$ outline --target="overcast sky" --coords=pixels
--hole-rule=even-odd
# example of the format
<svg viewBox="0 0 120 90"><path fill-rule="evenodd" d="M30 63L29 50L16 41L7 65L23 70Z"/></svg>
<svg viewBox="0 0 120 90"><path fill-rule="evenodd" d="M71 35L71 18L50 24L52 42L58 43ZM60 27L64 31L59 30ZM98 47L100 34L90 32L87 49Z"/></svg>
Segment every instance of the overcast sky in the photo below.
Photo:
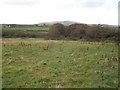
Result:
<svg viewBox="0 0 120 90"><path fill-rule="evenodd" d="M0 22L1 24L6 23L13 24L34 24L42 22L61 21L66 21L66 20L89 24L108 24L117 25L118 23L118 1L120 0L0 0Z"/></svg>

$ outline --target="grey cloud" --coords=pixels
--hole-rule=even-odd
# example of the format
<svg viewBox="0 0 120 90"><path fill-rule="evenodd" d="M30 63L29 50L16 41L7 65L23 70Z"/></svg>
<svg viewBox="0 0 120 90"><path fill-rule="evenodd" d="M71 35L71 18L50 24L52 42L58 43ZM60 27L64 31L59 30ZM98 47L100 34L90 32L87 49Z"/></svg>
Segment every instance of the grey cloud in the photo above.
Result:
<svg viewBox="0 0 120 90"><path fill-rule="evenodd" d="M106 0L73 0L75 1L71 4L66 5L66 7L70 7L83 8L95 8L100 7L106 4Z"/></svg>
<svg viewBox="0 0 120 90"><path fill-rule="evenodd" d="M83 6L89 8L95 8L103 6L106 2L101 0L102 1L91 1L85 2Z"/></svg>

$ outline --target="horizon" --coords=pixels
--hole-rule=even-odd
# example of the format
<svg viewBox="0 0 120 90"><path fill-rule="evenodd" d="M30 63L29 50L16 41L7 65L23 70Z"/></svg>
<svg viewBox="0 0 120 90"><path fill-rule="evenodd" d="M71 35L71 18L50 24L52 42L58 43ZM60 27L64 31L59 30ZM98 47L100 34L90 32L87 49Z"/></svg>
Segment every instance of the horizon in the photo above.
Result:
<svg viewBox="0 0 120 90"><path fill-rule="evenodd" d="M118 26L118 23L117 25L111 24L99 23L85 23L73 21L67 20L63 20L65 21L52 21L50 22L51 21L47 22L34 23L31 24L27 23L1 23L4 24L11 24L24 25L31 25L43 23L56 23L68 21L70 22L74 22L80 24L86 24L91 25L89 24L93 25L91 24L95 25L94 24L98 25L96 24L107 25L111 25Z"/></svg>
<svg viewBox="0 0 120 90"><path fill-rule="evenodd" d="M24 25L33 25L43 23L51 23L55 21L50 21L52 22L46 22L34 23L31 24L27 23L1 23L4 24L11 24ZM117 25L111 24L100 23L89 23L91 24L87 23L76 22L76 23L81 24L94 25L95 24L95 25L99 24L104 25L109 25L118 26L118 23ZM58 22L59 24L59 21ZM57 23L57 22L56 21L56 23Z"/></svg>
<svg viewBox="0 0 120 90"><path fill-rule="evenodd" d="M42 0L1 0L0 3L1 7L0 10L2 14L0 14L0 23L3 24L35 24L47 22L62 21L71 21L88 24L103 24L114 25L118 25L118 0L80 0Z"/></svg>

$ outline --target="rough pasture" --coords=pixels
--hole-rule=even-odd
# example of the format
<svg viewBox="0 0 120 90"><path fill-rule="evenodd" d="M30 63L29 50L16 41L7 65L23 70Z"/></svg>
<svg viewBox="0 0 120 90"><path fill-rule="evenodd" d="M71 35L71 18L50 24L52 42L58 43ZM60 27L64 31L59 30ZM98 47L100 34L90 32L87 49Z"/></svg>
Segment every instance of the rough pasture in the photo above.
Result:
<svg viewBox="0 0 120 90"><path fill-rule="evenodd" d="M54 40L45 40L36 38L36 39L33 38L29 39L11 38L5 39L7 38L3 38L3 43L2 41L3 49L2 55L3 57L2 61L3 77L3 88L56 88L107 88L116 88L118 85L118 50L117 45L113 43L95 42L72 41Z"/></svg>

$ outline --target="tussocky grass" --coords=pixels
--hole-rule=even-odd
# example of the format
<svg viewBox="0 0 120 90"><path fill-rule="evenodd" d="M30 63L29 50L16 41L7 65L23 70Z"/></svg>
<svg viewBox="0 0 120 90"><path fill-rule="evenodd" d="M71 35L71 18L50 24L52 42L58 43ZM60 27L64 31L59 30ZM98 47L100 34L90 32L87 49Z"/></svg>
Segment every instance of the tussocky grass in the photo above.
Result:
<svg viewBox="0 0 120 90"><path fill-rule="evenodd" d="M3 58L2 62L3 78L3 88L104 88L116 88L118 84L118 50L117 45L113 43L93 42L74 41L54 40L46 40L38 38L29 38L25 39L17 38L3 38L3 44L2 42L3 47L2 49L3 53L2 54Z"/></svg>

